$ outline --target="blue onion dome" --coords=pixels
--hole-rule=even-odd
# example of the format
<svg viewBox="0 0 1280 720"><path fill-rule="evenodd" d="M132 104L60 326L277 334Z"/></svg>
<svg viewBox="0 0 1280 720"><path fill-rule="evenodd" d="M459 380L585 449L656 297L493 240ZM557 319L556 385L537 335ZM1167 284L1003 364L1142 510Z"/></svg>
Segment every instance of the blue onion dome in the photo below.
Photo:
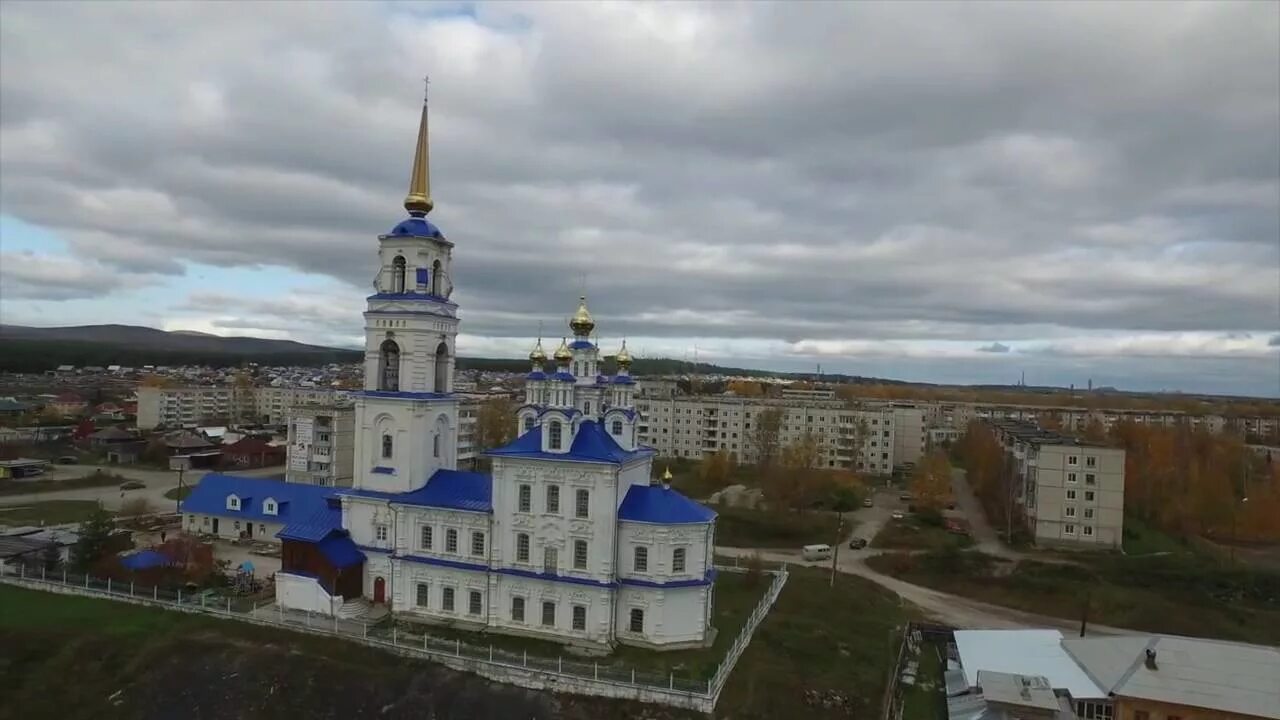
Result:
<svg viewBox="0 0 1280 720"><path fill-rule="evenodd" d="M424 217L412 216L402 221L392 229L389 235L407 237L428 237L442 240L444 237L440 229Z"/></svg>

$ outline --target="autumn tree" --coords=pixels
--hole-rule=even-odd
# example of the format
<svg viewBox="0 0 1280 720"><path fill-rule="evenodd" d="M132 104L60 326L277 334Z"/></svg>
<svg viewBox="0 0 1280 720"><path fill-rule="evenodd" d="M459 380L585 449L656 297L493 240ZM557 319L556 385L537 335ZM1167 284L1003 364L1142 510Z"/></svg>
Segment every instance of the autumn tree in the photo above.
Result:
<svg viewBox="0 0 1280 720"><path fill-rule="evenodd" d="M475 444L479 451L492 449L508 443L512 438L516 421L514 404L508 397L494 396L481 403L477 412L474 434ZM481 462L488 462L483 458L479 458Z"/></svg>
<svg viewBox="0 0 1280 720"><path fill-rule="evenodd" d="M821 492L820 473L817 467L820 448L817 439L811 434L807 433L798 440L782 448L778 463L770 466L763 474L766 495L776 509L790 508L804 510L814 504Z"/></svg>
<svg viewBox="0 0 1280 720"><path fill-rule="evenodd" d="M723 448L714 453L705 456L699 461L698 474L704 488L711 492L726 486L733 469L733 461L730 455Z"/></svg>
<svg viewBox="0 0 1280 720"><path fill-rule="evenodd" d="M768 407L755 415L752 419L754 425L749 435L749 442L755 453L757 466L762 472L773 466L777 459L779 450L782 422L784 414L781 407Z"/></svg>
<svg viewBox="0 0 1280 720"><path fill-rule="evenodd" d="M925 456L915 469L912 475L910 484L911 490L917 504L923 507L938 510L944 507L951 499L951 466L946 454L940 450L933 450Z"/></svg>
<svg viewBox="0 0 1280 720"><path fill-rule="evenodd" d="M747 398L758 398L764 396L764 391L761 385L758 381L744 380L731 380L727 386L727 390L737 396Z"/></svg>
<svg viewBox="0 0 1280 720"><path fill-rule="evenodd" d="M108 553L111 536L115 529L114 518L102 508L98 508L81 523L78 530L78 540L72 549L71 564L78 572L86 572Z"/></svg>

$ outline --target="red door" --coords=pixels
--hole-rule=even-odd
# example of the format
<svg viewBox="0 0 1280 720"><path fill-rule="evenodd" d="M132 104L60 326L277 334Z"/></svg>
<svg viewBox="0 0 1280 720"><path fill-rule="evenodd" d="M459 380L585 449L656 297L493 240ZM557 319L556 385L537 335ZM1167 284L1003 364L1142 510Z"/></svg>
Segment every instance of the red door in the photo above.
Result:
<svg viewBox="0 0 1280 720"><path fill-rule="evenodd" d="M385 603L385 580L381 577L376 577L374 584L374 603Z"/></svg>

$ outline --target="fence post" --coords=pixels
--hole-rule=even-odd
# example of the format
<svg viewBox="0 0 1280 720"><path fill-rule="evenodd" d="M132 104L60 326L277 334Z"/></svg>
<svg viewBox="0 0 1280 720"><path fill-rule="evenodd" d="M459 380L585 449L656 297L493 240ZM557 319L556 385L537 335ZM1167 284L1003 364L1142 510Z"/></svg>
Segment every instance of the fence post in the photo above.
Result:
<svg viewBox="0 0 1280 720"><path fill-rule="evenodd" d="M334 634L338 634L338 617L336 611L332 616L332 630Z"/></svg>
<svg viewBox="0 0 1280 720"><path fill-rule="evenodd" d="M631 684L635 685L636 684L635 677L635 671L634 666L631 672Z"/></svg>
<svg viewBox="0 0 1280 720"><path fill-rule="evenodd" d="M367 621L362 621L362 637L367 640L367 633L368 625Z"/></svg>
<svg viewBox="0 0 1280 720"><path fill-rule="evenodd" d="M153 586L153 601L158 601L158 586Z"/></svg>
<svg viewBox="0 0 1280 720"><path fill-rule="evenodd" d="M393 646L397 645L397 629L393 622Z"/></svg>
<svg viewBox="0 0 1280 720"><path fill-rule="evenodd" d="M713 678L708 678L707 685L707 695L710 696L712 692L712 686ZM717 669L716 675L720 674L719 673L719 669Z"/></svg>
<svg viewBox="0 0 1280 720"><path fill-rule="evenodd" d="M64 585L67 584L67 570L64 564L62 575L62 581Z"/></svg>
<svg viewBox="0 0 1280 720"><path fill-rule="evenodd" d="M493 663L493 646L491 643L489 650L489 661Z"/></svg>
<svg viewBox="0 0 1280 720"><path fill-rule="evenodd" d="M310 615L310 610L307 610L304 615L304 625L308 628L310 628L310 621L309 623Z"/></svg>
<svg viewBox="0 0 1280 720"><path fill-rule="evenodd" d="M673 670L670 675L669 688L673 690L674 688L674 675Z"/></svg>
<svg viewBox="0 0 1280 720"><path fill-rule="evenodd" d="M594 663L593 664L593 671L594 679L598 681L598 662Z"/></svg>
<svg viewBox="0 0 1280 720"><path fill-rule="evenodd" d="M19 568L20 566L20 579L25 579L25 565L24 563L20 563Z"/></svg>
<svg viewBox="0 0 1280 720"><path fill-rule="evenodd" d="M428 635L424 631L423 640L423 648L424 652L429 651L428 639Z"/></svg>
<svg viewBox="0 0 1280 720"><path fill-rule="evenodd" d="M522 662L522 666L526 666L527 668L527 650L525 650L523 654Z"/></svg>
<svg viewBox="0 0 1280 720"><path fill-rule="evenodd" d="M134 596L134 581L130 580L130 597Z"/></svg>
<svg viewBox="0 0 1280 720"><path fill-rule="evenodd" d="M106 591L109 595L112 591L112 580L109 576L107 580L107 586Z"/></svg>
<svg viewBox="0 0 1280 720"><path fill-rule="evenodd" d="M562 656L558 656L558 668L557 672L563 674L562 660L563 660Z"/></svg>
<svg viewBox="0 0 1280 720"><path fill-rule="evenodd" d="M455 639L455 656L460 656L460 641L459 639Z"/></svg>
<svg viewBox="0 0 1280 720"><path fill-rule="evenodd" d="M177 597L176 604L180 605L181 603L181 590L180 587L177 591Z"/></svg>
<svg viewBox="0 0 1280 720"><path fill-rule="evenodd" d="M41 579L43 582L46 578L46 568L43 564L41 567Z"/></svg>

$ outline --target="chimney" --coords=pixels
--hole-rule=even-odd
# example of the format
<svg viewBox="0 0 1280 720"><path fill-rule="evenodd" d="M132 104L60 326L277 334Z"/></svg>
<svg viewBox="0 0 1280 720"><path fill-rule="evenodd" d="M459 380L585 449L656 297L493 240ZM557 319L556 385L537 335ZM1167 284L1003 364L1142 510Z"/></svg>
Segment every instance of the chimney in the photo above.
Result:
<svg viewBox="0 0 1280 720"><path fill-rule="evenodd" d="M1145 666L1150 670L1158 670L1158 668L1156 660L1157 654L1155 649L1150 647L1145 650Z"/></svg>

